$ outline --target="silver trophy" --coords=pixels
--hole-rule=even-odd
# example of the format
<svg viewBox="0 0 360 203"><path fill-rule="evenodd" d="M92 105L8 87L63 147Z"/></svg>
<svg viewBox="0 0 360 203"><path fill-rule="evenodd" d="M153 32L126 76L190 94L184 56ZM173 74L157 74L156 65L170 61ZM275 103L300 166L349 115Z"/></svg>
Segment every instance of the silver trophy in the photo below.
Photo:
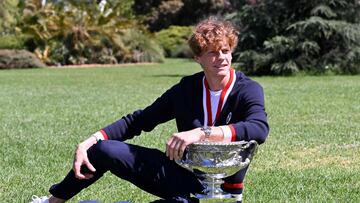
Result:
<svg viewBox="0 0 360 203"><path fill-rule="evenodd" d="M203 194L195 194L195 197L200 200L216 200L216 201L236 198L237 197L225 192L221 189L221 185L224 181L221 179L230 176L249 165L256 152L258 144L253 140L248 142L246 141L228 142L230 143L222 142L202 142L194 143L188 146L183 158L176 162L180 165L185 168L194 172L206 187ZM208 202L212 201L205 201Z"/></svg>

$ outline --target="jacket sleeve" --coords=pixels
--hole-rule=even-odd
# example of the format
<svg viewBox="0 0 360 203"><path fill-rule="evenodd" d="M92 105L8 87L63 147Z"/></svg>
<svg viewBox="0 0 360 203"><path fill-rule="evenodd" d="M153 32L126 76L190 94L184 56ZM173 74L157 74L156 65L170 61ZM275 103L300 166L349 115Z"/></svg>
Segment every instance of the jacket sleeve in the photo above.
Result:
<svg viewBox="0 0 360 203"><path fill-rule="evenodd" d="M125 116L113 123L107 126L101 130L107 139L114 140L118 140L122 141L133 138L136 135L140 135L142 130L148 132L154 129L157 125L173 119L174 117L173 99L178 89L178 85L175 85L164 93L161 97L157 98L154 103L142 110L138 110L132 113Z"/></svg>
<svg viewBox="0 0 360 203"><path fill-rule="evenodd" d="M262 87L256 82L252 81L244 88L245 90L241 95L240 102L244 109L243 113L245 119L242 119L242 121L229 125L230 129L234 133L236 141L246 140L244 141L256 140L260 144L264 142L269 132L269 126L267 122L267 115L265 111L264 102L264 95Z"/></svg>

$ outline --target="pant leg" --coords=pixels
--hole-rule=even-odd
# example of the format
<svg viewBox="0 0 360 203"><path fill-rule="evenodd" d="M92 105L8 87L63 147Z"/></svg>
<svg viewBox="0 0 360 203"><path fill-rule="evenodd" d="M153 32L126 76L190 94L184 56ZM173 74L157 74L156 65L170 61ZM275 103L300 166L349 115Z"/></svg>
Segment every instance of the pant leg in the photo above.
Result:
<svg viewBox="0 0 360 203"><path fill-rule="evenodd" d="M202 191L203 187L194 174L187 170L177 165L174 161L170 161L163 152L156 149L151 149L135 145L128 144L118 141L111 141L100 141L88 150L88 154L89 160L96 169L94 177L88 180L79 180L75 178L73 171L70 171L63 181L51 187L50 193L59 198L69 199L96 181L108 170L117 176L132 183L142 189L152 194L165 199L171 199L174 197L186 197L193 193L197 193ZM81 167L85 170L85 167Z"/></svg>
<svg viewBox="0 0 360 203"><path fill-rule="evenodd" d="M104 166L102 165L100 159L101 161L102 155L96 152L98 147L98 144L91 146L87 152L90 163L95 167L96 171L95 173L91 172L85 165L81 166L81 173L88 173L93 174L93 178L81 180L76 178L73 170L70 170L63 180L60 183L52 185L48 191L55 197L67 200L79 193L82 189L86 188L95 182L102 177L105 172L109 170Z"/></svg>

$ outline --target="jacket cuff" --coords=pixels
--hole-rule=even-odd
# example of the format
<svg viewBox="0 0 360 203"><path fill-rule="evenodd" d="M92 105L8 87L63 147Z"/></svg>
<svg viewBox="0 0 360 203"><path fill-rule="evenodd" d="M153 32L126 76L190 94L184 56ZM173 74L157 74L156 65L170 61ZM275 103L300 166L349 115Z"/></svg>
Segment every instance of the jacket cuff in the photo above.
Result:
<svg viewBox="0 0 360 203"><path fill-rule="evenodd" d="M228 125L224 126L219 126L223 132L224 134L224 140L222 141L226 142L230 142L235 141L235 137L236 138L234 127L233 129L232 125Z"/></svg>
<svg viewBox="0 0 360 203"><path fill-rule="evenodd" d="M108 140L108 137L106 133L103 129L100 130L96 133L99 133L103 136L104 140Z"/></svg>

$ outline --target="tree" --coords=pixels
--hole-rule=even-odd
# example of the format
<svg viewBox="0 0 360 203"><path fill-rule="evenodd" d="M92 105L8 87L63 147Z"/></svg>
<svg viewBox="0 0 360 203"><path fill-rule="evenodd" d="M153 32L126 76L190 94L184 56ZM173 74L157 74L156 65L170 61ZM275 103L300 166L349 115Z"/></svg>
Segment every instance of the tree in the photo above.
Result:
<svg viewBox="0 0 360 203"><path fill-rule="evenodd" d="M293 74L299 71L305 71L315 73L323 73L329 71L340 73L353 74L360 73L360 36L359 15L360 9L359 2L355 1L337 0L314 0L316 1L304 0L295 1L287 0L273 0L269 1L258 1L253 4L249 4L242 7L239 12L229 17L231 19L242 27L242 32L239 39L239 45L235 54L238 58L235 60L240 63L244 71L253 74L277 74L284 75Z"/></svg>
<svg viewBox="0 0 360 203"><path fill-rule="evenodd" d="M195 24L198 21L210 15L218 15L222 14L227 10L231 8L230 4L228 0L134 0L133 8L136 15L141 17L143 21L148 27L150 31L158 31L167 28L171 25L187 26Z"/></svg>

